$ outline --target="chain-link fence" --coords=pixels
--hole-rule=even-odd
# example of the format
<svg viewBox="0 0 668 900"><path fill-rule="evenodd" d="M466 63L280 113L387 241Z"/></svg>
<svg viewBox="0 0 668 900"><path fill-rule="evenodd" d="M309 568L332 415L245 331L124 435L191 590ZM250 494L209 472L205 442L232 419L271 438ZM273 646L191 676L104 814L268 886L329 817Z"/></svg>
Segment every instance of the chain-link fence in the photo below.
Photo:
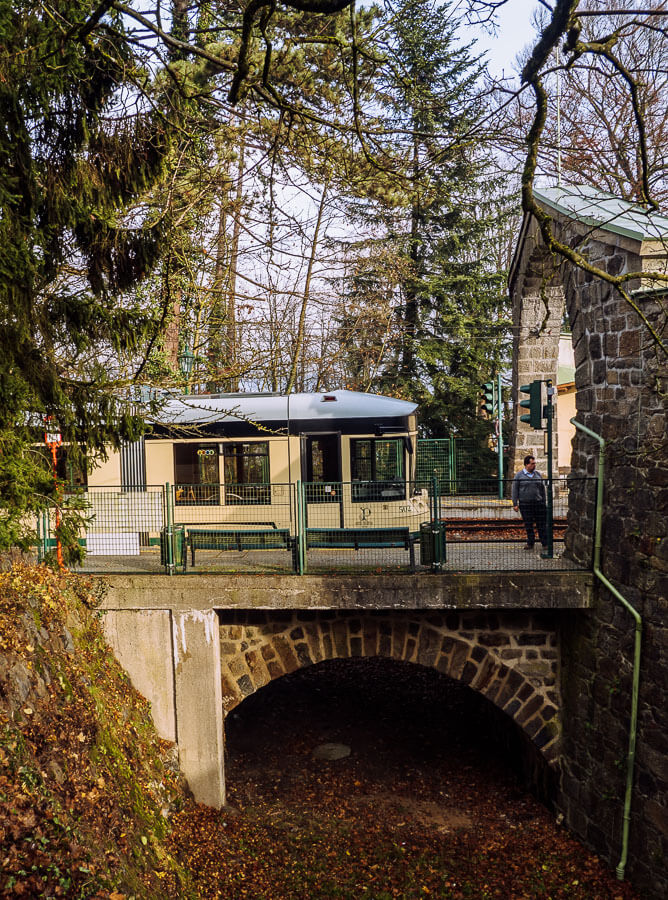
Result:
<svg viewBox="0 0 668 900"><path fill-rule="evenodd" d="M64 504L76 502L80 522L78 538L85 551L81 572L221 573L226 572L321 573L334 572L386 573L391 572L564 570L587 567L592 546L591 528L583 531L581 518L568 524L568 508L592 511L586 518L593 529L596 478L560 478L545 484L545 498L528 504L522 496L514 504L511 482L500 485L498 479L468 478L469 492L463 493L460 481L433 477L408 483L400 480L317 483L164 485L135 490L92 488L67 496ZM43 560L55 548L54 514L40 516L38 557Z"/></svg>
<svg viewBox="0 0 668 900"><path fill-rule="evenodd" d="M436 439L418 439L416 449L416 479L420 481L430 481L434 478L446 486L449 493L456 494L465 494L483 490L493 493L497 490L498 482L492 475L496 470L497 464L495 456L491 449L471 439L449 437Z"/></svg>

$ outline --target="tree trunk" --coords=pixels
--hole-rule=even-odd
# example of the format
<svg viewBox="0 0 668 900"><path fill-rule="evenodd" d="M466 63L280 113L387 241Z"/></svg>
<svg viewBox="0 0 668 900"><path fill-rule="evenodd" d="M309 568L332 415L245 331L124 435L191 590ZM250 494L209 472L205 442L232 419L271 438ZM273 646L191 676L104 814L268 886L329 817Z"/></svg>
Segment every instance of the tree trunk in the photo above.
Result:
<svg viewBox="0 0 668 900"><path fill-rule="evenodd" d="M325 207L328 188L328 179L326 179L321 195L306 276L293 355L291 368L285 393L290 393L294 387L297 379L305 335L306 312L310 295L310 287L318 243L320 230Z"/></svg>

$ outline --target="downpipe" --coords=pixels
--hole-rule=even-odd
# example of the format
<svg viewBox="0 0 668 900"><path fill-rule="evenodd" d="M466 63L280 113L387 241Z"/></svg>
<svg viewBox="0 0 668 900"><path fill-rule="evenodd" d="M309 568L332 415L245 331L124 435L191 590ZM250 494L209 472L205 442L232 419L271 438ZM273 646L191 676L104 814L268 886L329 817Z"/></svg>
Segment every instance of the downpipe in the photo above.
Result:
<svg viewBox="0 0 668 900"><path fill-rule="evenodd" d="M626 772L626 784L624 805L621 856L616 869L617 880L624 880L625 869L627 865L631 806L636 745L641 652L642 622L641 616L603 574L600 568L603 494L605 451L605 439L573 418L569 421L578 429L599 443L598 476L595 519L593 573L633 617L635 624L631 709Z"/></svg>

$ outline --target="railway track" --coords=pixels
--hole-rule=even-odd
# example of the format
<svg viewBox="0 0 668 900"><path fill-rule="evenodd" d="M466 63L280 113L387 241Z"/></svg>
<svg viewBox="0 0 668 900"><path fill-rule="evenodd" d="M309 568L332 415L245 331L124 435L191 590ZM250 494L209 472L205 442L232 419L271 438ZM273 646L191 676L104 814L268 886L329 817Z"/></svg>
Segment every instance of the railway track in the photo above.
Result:
<svg viewBox="0 0 668 900"><path fill-rule="evenodd" d="M525 530L521 518L510 519L460 518L441 518L440 522L446 526L446 541L458 536L475 539L475 538L492 537L496 539L525 539ZM555 537L560 538L566 529L566 518L555 518L553 522L553 533Z"/></svg>
<svg viewBox="0 0 668 900"><path fill-rule="evenodd" d="M451 517L453 518L441 517L440 522L446 526L446 529L467 530L485 529L486 530L500 530L508 528L524 528L522 520L519 516L517 518L509 519L467 518ZM565 518L553 518L554 527L565 528L567 523Z"/></svg>

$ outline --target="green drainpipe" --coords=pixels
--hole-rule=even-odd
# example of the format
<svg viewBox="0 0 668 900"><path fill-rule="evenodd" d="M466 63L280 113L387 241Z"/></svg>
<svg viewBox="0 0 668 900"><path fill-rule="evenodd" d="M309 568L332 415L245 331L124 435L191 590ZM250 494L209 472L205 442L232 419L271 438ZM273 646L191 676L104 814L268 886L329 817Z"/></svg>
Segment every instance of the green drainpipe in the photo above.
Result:
<svg viewBox="0 0 668 900"><path fill-rule="evenodd" d="M623 880L627 861L630 818L637 731L637 725L642 627L642 620L639 614L603 574L600 568L601 542L601 530L603 495L605 440L572 417L570 423L598 442L600 448L599 455L595 526L593 569L595 575L632 616L635 622L635 633L631 709L627 763L626 785L623 818L622 847L621 856L615 872L619 881Z"/></svg>

